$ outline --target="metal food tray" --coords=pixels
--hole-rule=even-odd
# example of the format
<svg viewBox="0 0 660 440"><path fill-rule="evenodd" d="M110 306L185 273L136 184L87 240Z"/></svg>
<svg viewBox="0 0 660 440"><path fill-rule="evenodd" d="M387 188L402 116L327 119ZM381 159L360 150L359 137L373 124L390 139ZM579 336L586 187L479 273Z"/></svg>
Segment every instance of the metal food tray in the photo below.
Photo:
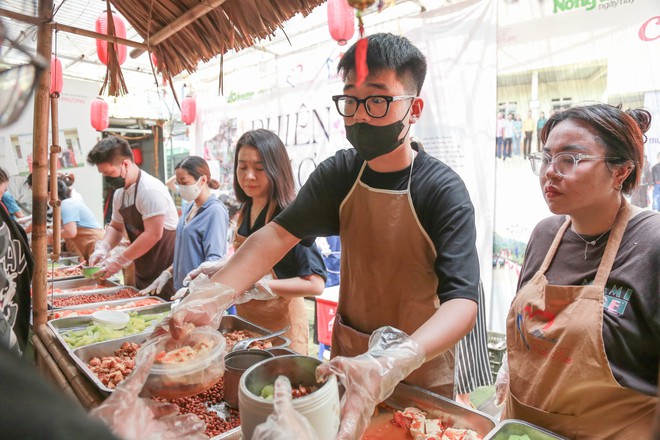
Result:
<svg viewBox="0 0 660 440"><path fill-rule="evenodd" d="M119 306L135 301L141 300L147 298L154 299L161 303L167 303L168 301L156 296L149 296L145 297L131 298L117 300L113 300L104 302L83 304L80 305L63 307L54 309L55 311L76 310L84 310L92 308L97 308L106 305L113 307L115 306ZM144 308L153 306L158 304L151 305L134 307L123 309L120 311L139 311Z"/></svg>
<svg viewBox="0 0 660 440"><path fill-rule="evenodd" d="M105 393L111 393L113 390L104 385L94 372L87 367L87 363L94 357L99 357L110 356L126 342L133 342L141 345L148 337L149 333L141 333L117 339L97 343L78 348L72 351L72 357L78 369L90 379L98 389Z"/></svg>
<svg viewBox="0 0 660 440"><path fill-rule="evenodd" d="M47 303L50 308L55 309L68 308L74 306L67 306L61 307L57 306L53 306L52 299L58 299L76 296L101 295L108 298L104 300L85 304L87 306L94 304L121 301L128 298L123 298L113 299L112 297L118 293L119 291L128 289L135 292L139 292L135 287L129 286L117 286L104 289L91 290L58 294L48 294ZM147 298L151 295L144 295L138 296L128 299L134 300Z"/></svg>
<svg viewBox="0 0 660 440"><path fill-rule="evenodd" d="M384 403L398 410L402 410L407 407L415 407L427 413L427 418L437 418L442 420L444 425L460 429L471 429L481 436L486 436L497 425L497 420L489 415L459 404L454 401L439 395L415 386L403 383L399 383L396 387L393 393Z"/></svg>
<svg viewBox="0 0 660 440"><path fill-rule="evenodd" d="M119 286L119 284L109 280L80 278L76 279L61 281L56 281L52 283L53 288L65 290L69 289L73 289L93 285L100 285L105 287L103 288L110 288ZM48 290L50 290L51 283L48 281ZM77 293L83 293L81 292L74 292Z"/></svg>
<svg viewBox="0 0 660 440"><path fill-rule="evenodd" d="M81 262L81 257L75 253L69 252L60 253L58 261L55 262L56 265L61 266L69 266L77 264ZM52 261L49 254L47 259L48 267L50 268ZM49 253L50 254L52 253L52 249Z"/></svg>
<svg viewBox="0 0 660 440"><path fill-rule="evenodd" d="M522 420L512 419L501 421L483 440L508 440L511 435L527 435L532 440L554 440L558 439L563 440L567 440L566 438L540 427Z"/></svg>
<svg viewBox="0 0 660 440"><path fill-rule="evenodd" d="M265 335L273 332L273 330L266 329L238 316L232 315L223 316L218 329L224 335L225 333L237 330L244 330L260 335ZM272 338L263 340L272 342L273 348L280 348L290 346L290 340L283 336L277 336Z"/></svg>
<svg viewBox="0 0 660 440"><path fill-rule="evenodd" d="M384 403L398 410L413 406L418 408L427 413L427 417L440 418L451 426L457 428L472 429L483 437L493 430L497 423L496 419L486 414L463 406L449 399L412 385L401 383L396 386L393 393ZM212 438L212 440L239 440L241 436L240 426Z"/></svg>
<svg viewBox="0 0 660 440"><path fill-rule="evenodd" d="M86 316L66 317L52 320L47 322L47 326L50 328L65 349L70 352L73 350L64 340L61 334L61 332L86 326L93 322L91 315ZM137 311L141 314L155 314L170 311L172 304L168 302L152 306L146 306L134 311ZM91 344L89 345L96 345L106 343L112 341L106 341L101 343ZM147 334L152 331L150 329L142 334Z"/></svg>

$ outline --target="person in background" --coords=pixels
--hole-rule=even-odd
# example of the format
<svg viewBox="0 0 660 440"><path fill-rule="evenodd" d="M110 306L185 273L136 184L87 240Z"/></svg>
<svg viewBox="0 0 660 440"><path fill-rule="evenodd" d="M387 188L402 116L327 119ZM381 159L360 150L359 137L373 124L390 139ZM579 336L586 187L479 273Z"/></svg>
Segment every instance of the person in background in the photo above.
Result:
<svg viewBox="0 0 660 440"><path fill-rule="evenodd" d="M211 280L239 292L245 292L287 252L302 240L312 240L318 236L340 235L342 244L340 294L332 338L332 359L317 369L318 375L337 374L346 388L341 409L342 417L339 438L360 438L377 404L389 396L401 379L449 398L454 398L454 345L474 327L477 310L479 271L474 210L464 183L451 168L421 150L408 133L421 115L425 103L419 96L426 74L426 59L406 37L380 33L368 36L367 78L357 78L356 45L351 46L339 62L338 69L344 80L343 93L332 98L344 120L347 138L355 148L338 150L335 155L321 162L302 187L296 199L269 223L254 233ZM190 324L201 325L222 312L221 308L209 303L204 317L185 306L184 300L168 322L173 337L181 337ZM252 217L252 209L246 209L246 216Z"/></svg>
<svg viewBox="0 0 660 440"><path fill-rule="evenodd" d="M512 150L512 141L514 132L513 121L513 113L510 112L507 117L504 121L504 130L503 159L511 158Z"/></svg>
<svg viewBox="0 0 660 440"><path fill-rule="evenodd" d="M522 130L524 132L523 151L523 158L526 160L531 151L532 138L534 129L534 121L532 118L532 110L528 111L526 119L523 121Z"/></svg>
<svg viewBox="0 0 660 440"><path fill-rule="evenodd" d="M227 211L223 203L211 194L211 189L219 188L219 182L211 177L209 166L205 160L197 156L189 156L175 166L176 188L182 199L187 203L178 222L176 230L176 240L173 264L161 273L156 280L140 293L160 294L169 280L173 279L174 289L179 291L183 286L183 281L187 274L205 262L217 261L225 256L227 249L227 234L229 218Z"/></svg>
<svg viewBox="0 0 660 440"><path fill-rule="evenodd" d="M515 114L514 118L512 122L513 132L513 149L512 154L516 156L520 156L521 150L521 145L523 122L522 124L521 118L519 114Z"/></svg>
<svg viewBox="0 0 660 440"><path fill-rule="evenodd" d="M651 175L652 173L652 179L654 184L653 195L653 210L660 211L660 153L658 153L657 158L657 162L652 168Z"/></svg>
<svg viewBox="0 0 660 440"><path fill-rule="evenodd" d="M57 177L57 190L59 199L61 203L60 207L62 223L61 237L65 240L67 250L75 253L87 261L94 250L96 241L103 239L104 233L90 209L79 199L75 199L70 196L71 190L63 177ZM47 229L48 237L52 237L52 229ZM48 191L51 191L49 178L48 183Z"/></svg>
<svg viewBox="0 0 660 440"><path fill-rule="evenodd" d="M660 358L660 316L657 311L660 282L660 214L629 205L624 195L635 189L640 180L645 134L651 123L651 113L642 109L623 111L606 103L566 109L551 116L542 132L544 152L531 154L532 170L538 175L546 203L554 216L540 222L534 230L527 247L516 296L513 301L507 319L507 344L509 384L503 419L522 419L572 439L633 439L650 438L658 397L658 370Z"/></svg>
<svg viewBox="0 0 660 440"><path fill-rule="evenodd" d="M242 206L237 219L237 229L234 235L234 249L238 250L249 237L259 231L284 209L291 204L295 197L295 186L289 158L285 146L277 135L266 129L257 129L243 134L237 141L234 160L234 193ZM312 238L309 242L296 244L271 265L269 276L259 282L259 287L278 296L268 301L253 300L235 307L238 315L265 328L275 331L289 325L290 329L284 335L291 340L291 348L298 353L307 354L309 333L304 300L305 296L316 296L322 293L327 275L321 255ZM212 274L222 267L223 262L204 264L200 269L203 273ZM196 270L190 276L196 276L200 270Z"/></svg>
<svg viewBox="0 0 660 440"><path fill-rule="evenodd" d="M542 150L542 144L541 135L543 128L547 122L547 120L543 111L541 111L536 125L537 137L537 152L541 152Z"/></svg>
<svg viewBox="0 0 660 440"><path fill-rule="evenodd" d="M504 137L505 123L504 116L504 112L500 111L497 113L496 128L496 157L504 159L505 158Z"/></svg>
<svg viewBox="0 0 660 440"><path fill-rule="evenodd" d="M645 154L643 161L641 177L638 187L633 190L631 194L631 204L643 208L647 208L649 204L649 191L653 186L653 182L651 168L647 157Z"/></svg>
<svg viewBox="0 0 660 440"><path fill-rule="evenodd" d="M9 191L15 199L21 210L27 215L32 215L32 192L30 186L28 184L26 176L22 175L13 175L9 177L8 193Z"/></svg>
<svg viewBox="0 0 660 440"><path fill-rule="evenodd" d="M5 184L5 190L1 198L2 203L8 211L12 218L17 219L23 218L25 215L20 207L12 195L7 189L8 185L8 180Z"/></svg>
<svg viewBox="0 0 660 440"><path fill-rule="evenodd" d="M132 151L127 141L117 136L108 136L97 143L90 152L87 159L90 164L95 165L109 186L116 188L113 198L112 220L105 230L104 238L96 242L95 249L89 259L89 266L101 266L95 277L108 278L135 261L135 284L138 289L145 289L173 262L176 231L178 216L171 197L165 185L160 181L142 170L134 163ZM125 250L110 255L110 251L119 244L126 231L131 243ZM161 291L160 296L168 301L175 291L170 280Z"/></svg>

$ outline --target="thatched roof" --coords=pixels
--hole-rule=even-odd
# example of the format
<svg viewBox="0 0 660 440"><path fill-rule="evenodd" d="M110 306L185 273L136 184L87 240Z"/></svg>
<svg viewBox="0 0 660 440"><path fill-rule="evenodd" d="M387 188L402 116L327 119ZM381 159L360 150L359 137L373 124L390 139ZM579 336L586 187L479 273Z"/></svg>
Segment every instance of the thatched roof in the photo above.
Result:
<svg viewBox="0 0 660 440"><path fill-rule="evenodd" d="M268 38L284 22L299 13L305 16L326 0L207 0L203 2L196 0L110 0L113 5L142 37L159 59L159 66L172 76L185 70L189 72L195 71L199 61L208 61L215 56L233 50L237 51L251 46L261 39ZM184 25L186 17L191 18L194 9L205 13L214 3L219 5L198 18L192 20L187 25L155 45L150 40L159 34L168 34L168 29L179 23Z"/></svg>

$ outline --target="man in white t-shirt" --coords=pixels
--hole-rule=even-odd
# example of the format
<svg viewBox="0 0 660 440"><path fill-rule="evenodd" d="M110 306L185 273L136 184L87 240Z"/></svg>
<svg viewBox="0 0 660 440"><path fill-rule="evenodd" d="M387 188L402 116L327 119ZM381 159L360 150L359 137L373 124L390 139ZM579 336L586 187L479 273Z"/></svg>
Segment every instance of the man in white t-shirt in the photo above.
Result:
<svg viewBox="0 0 660 440"><path fill-rule="evenodd" d="M134 163L132 151L127 141L116 136L108 136L97 143L87 157L89 163L96 166L98 170L104 177L106 184L116 189L113 199L112 219L105 231L103 240L97 241L94 251L89 259L89 266L99 266L103 268L94 276L106 278L113 275L123 268L135 261L136 288L144 289L167 268L173 263L175 234L178 217L173 201L165 185L160 181L142 170ZM126 231L131 243L124 251L111 253L110 251L119 244ZM169 301L174 292L171 280L158 295Z"/></svg>

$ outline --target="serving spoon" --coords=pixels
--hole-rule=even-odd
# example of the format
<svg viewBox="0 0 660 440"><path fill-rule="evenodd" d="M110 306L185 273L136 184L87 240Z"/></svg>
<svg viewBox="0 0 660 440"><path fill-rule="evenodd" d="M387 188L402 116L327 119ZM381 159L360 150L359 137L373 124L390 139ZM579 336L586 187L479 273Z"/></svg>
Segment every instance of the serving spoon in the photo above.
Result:
<svg viewBox="0 0 660 440"><path fill-rule="evenodd" d="M234 345L230 351L232 352L234 351L247 349L253 342L272 338L278 336L282 335L284 333L289 330L290 326L288 325L278 331L268 334L246 339L239 341Z"/></svg>

